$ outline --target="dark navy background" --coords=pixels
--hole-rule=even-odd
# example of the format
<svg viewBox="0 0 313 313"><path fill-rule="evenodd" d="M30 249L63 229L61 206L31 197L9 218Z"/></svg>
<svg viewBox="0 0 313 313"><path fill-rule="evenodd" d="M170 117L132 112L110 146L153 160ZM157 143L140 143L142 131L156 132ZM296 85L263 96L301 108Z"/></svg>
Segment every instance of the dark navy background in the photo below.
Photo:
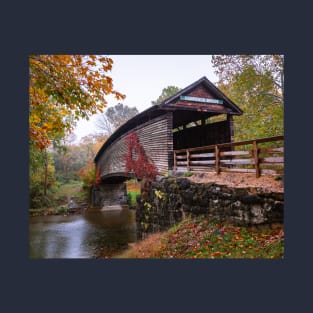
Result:
<svg viewBox="0 0 313 313"><path fill-rule="evenodd" d="M310 10L304 5L264 1L253 4L247 1L225 2L214 3L199 1L173 3L128 1L124 3L116 1L111 3L91 1L81 3L28 1L19 3L2 4L0 24L1 28L1 166L1 206L4 216L2 226L1 304L11 312L30 309L34 312L91 312L95 310L107 312L118 312L126 310L148 312L279 312L286 310L304 312L310 307L312 269L311 265L312 175L311 161L312 141L309 137L312 132L312 105L311 94L312 52L309 47L311 23ZM285 54L285 144L286 148L285 199L285 260L31 260L28 256L28 54L38 54L73 53L86 54L235 54L239 53L254 54Z"/></svg>

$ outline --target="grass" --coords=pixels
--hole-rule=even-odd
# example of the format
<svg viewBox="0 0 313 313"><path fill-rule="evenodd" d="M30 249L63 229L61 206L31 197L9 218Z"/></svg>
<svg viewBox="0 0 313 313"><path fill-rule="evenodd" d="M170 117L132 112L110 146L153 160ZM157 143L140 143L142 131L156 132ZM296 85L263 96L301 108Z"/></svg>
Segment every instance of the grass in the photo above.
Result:
<svg viewBox="0 0 313 313"><path fill-rule="evenodd" d="M88 191L82 190L82 185L83 185L81 181L71 181L64 184L59 184L55 186L49 190L49 203L43 203L37 208L30 208L29 212L31 216L42 215L59 214L67 211L68 206L69 198L73 197L76 203L83 203L87 202L88 196Z"/></svg>
<svg viewBox="0 0 313 313"><path fill-rule="evenodd" d="M74 196L72 197L78 196L80 195L82 187L82 182L78 181L73 181L65 184L61 184L58 189L57 189L55 194L56 196L61 198L64 197L69 197Z"/></svg>
<svg viewBox="0 0 313 313"><path fill-rule="evenodd" d="M128 203L130 206L131 207L135 207L136 205L136 198L138 194L139 196L141 192L140 187L140 183L135 180L130 180L126 183L127 189L127 193Z"/></svg>
<svg viewBox="0 0 313 313"><path fill-rule="evenodd" d="M178 227L174 231L170 230L166 236L166 245L160 251L159 256L163 258L282 258L284 251L284 235L283 226L279 225L274 229L267 227L258 228L254 227L240 227L225 223L211 221L199 219L186 220Z"/></svg>
<svg viewBox="0 0 313 313"><path fill-rule="evenodd" d="M140 190L139 192L137 191L129 191L127 194L128 200L128 204L129 202L130 207L135 207L136 205L136 199L137 195L140 195Z"/></svg>
<svg viewBox="0 0 313 313"><path fill-rule="evenodd" d="M165 258L188 259L194 259L198 258L213 259L227 258L229 259L248 258L253 259L257 258L276 259L282 259L284 252L284 235L283 226L279 224L274 228L266 227L259 228L253 227L241 227L206 219L202 217L198 217L193 219L189 218L174 226L166 232L150 235L145 239L132 245L129 249L115 257L122 258Z"/></svg>
<svg viewBox="0 0 313 313"><path fill-rule="evenodd" d="M86 202L88 197L88 191L82 189L83 183L80 181L72 181L64 184L60 184L53 194L53 200L56 206L57 205L67 205L70 198L73 197L76 202Z"/></svg>

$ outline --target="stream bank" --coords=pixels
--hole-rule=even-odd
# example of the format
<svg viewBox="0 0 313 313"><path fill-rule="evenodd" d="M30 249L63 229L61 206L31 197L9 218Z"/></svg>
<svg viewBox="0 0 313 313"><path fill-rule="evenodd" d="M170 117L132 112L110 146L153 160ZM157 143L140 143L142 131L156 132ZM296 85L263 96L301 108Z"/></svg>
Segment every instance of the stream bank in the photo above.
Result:
<svg viewBox="0 0 313 313"><path fill-rule="evenodd" d="M224 258L233 259L248 258L253 259L257 258L270 259L282 259L284 254L284 232L283 225L279 223L270 225L254 226L247 227L243 226L236 226L223 222L219 222L209 219L204 216L200 216L193 218L186 218L178 224L172 227L167 231L149 234L142 240L128 245L128 249L119 254L113 256L113 258L158 259L194 259L203 258L207 259Z"/></svg>
<svg viewBox="0 0 313 313"><path fill-rule="evenodd" d="M200 183L196 183L185 177L163 177L157 181L153 182L149 191L141 195L138 200L136 214L138 238L143 238L150 233L161 232L182 221L184 218L189 216L194 217L202 215L208 218L241 226L270 225L274 223L283 223L284 211L284 193L279 191L273 191L260 187L238 187L212 182Z"/></svg>

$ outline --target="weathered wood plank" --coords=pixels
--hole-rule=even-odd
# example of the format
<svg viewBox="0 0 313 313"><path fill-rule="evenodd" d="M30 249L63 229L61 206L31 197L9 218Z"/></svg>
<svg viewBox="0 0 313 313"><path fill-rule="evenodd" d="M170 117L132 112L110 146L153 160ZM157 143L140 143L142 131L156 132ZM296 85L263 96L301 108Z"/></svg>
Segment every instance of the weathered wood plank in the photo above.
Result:
<svg viewBox="0 0 313 313"><path fill-rule="evenodd" d="M260 161L262 163L284 163L284 157L264 157L266 158L261 158Z"/></svg>
<svg viewBox="0 0 313 313"><path fill-rule="evenodd" d="M251 155L251 151L224 151L226 152L221 152L220 155L223 156L230 156L245 155Z"/></svg>
<svg viewBox="0 0 313 313"><path fill-rule="evenodd" d="M253 151L254 161L256 173L256 174L257 179L260 175L259 160L258 148L258 144L256 140L254 141L253 142Z"/></svg>
<svg viewBox="0 0 313 313"><path fill-rule="evenodd" d="M231 172L246 173L256 173L256 170L255 169L251 169L235 168L221 168L221 172Z"/></svg>
<svg viewBox="0 0 313 313"><path fill-rule="evenodd" d="M174 164L173 169L176 170L177 168L177 162L176 153L174 150L173 161L174 159Z"/></svg>
<svg viewBox="0 0 313 313"><path fill-rule="evenodd" d="M220 157L219 152L220 154L219 147L217 144L215 147L215 160L216 174L218 175L220 172L219 164L220 162Z"/></svg>
<svg viewBox="0 0 313 313"><path fill-rule="evenodd" d="M190 153L188 149L187 150L187 168L188 172L190 168Z"/></svg>
<svg viewBox="0 0 313 313"><path fill-rule="evenodd" d="M204 165L215 164L215 160L204 160L202 161L190 161L190 164L193 165L202 165L202 164Z"/></svg>
<svg viewBox="0 0 313 313"><path fill-rule="evenodd" d="M209 153L193 154L191 152L190 157L191 158L202 158L215 157L215 153Z"/></svg>
<svg viewBox="0 0 313 313"><path fill-rule="evenodd" d="M125 171L125 156L128 150L126 145L125 138L130 132L134 132L137 134L139 142L144 148L147 156L154 164L159 172L168 170L169 166L168 159L169 155L168 153L170 145L168 143L168 131L167 126L168 122L165 114L139 126L134 128L110 144L110 145L101 156L98 162L100 163L102 168L101 171L104 173L112 173ZM135 160L137 156L135 152L133 156Z"/></svg>
<svg viewBox="0 0 313 313"><path fill-rule="evenodd" d="M259 153L284 153L284 147L280 147L276 148L261 148L259 149Z"/></svg>
<svg viewBox="0 0 313 313"><path fill-rule="evenodd" d="M260 168L264 168L262 169L269 168L282 168L284 167L284 163L260 163Z"/></svg>
<svg viewBox="0 0 313 313"><path fill-rule="evenodd" d="M222 164L237 165L254 164L255 160L253 159L239 159L225 160L221 159L220 162Z"/></svg>
<svg viewBox="0 0 313 313"><path fill-rule="evenodd" d="M203 165L203 167L191 166L191 171L195 171L208 172L215 172L215 168L214 166L210 167L208 166L204 167Z"/></svg>
<svg viewBox="0 0 313 313"><path fill-rule="evenodd" d="M253 145L253 142L256 141L257 143L261 143L277 141L282 141L284 140L284 136L275 136L273 137L263 138L252 140L243 141L226 143L220 144L217 145L220 148L228 147L232 147L244 145ZM210 145L208 146L198 147L188 149L191 151L213 150L214 150L216 145ZM182 152L186 150L184 149L178 149L180 150L176 150L176 152Z"/></svg>
<svg viewBox="0 0 313 313"><path fill-rule="evenodd" d="M284 163L260 163L260 168L266 169L271 168L269 169L274 169L283 168L284 167Z"/></svg>

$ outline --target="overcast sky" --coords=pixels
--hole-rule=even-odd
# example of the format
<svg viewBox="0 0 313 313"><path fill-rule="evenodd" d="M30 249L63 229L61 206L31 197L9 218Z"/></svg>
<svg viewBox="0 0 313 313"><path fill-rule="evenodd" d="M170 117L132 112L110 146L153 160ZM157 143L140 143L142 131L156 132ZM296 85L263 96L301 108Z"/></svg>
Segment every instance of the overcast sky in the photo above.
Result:
<svg viewBox="0 0 313 313"><path fill-rule="evenodd" d="M131 107L136 107L141 112L151 106L151 101L155 100L160 96L162 89L168 86L173 85L180 88L184 88L205 75L212 83L217 83L217 78L211 65L211 55L108 55L114 60L112 71L108 73L113 79L114 89L126 95L125 100L117 101L112 96L108 97L108 103L107 107L113 106L120 102ZM78 122L75 132L77 139L76 141L89 134L98 132L94 124L96 118L96 114L88 121L82 121Z"/></svg>

